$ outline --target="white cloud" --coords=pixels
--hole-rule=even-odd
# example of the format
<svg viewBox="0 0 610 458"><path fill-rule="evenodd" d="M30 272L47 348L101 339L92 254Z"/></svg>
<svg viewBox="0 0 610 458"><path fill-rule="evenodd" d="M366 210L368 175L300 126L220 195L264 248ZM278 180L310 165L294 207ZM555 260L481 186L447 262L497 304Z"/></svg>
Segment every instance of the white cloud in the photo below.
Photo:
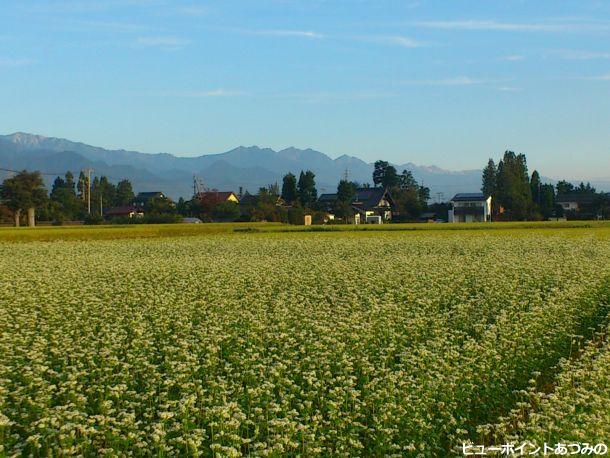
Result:
<svg viewBox="0 0 610 458"><path fill-rule="evenodd" d="M232 97L245 95L243 91L228 90L221 88L217 89L204 91L176 91L162 92L154 94L154 95L166 97L189 98L209 98Z"/></svg>
<svg viewBox="0 0 610 458"><path fill-rule="evenodd" d="M500 60L509 61L511 62L520 61L524 60L524 56L514 54L516 55L508 55L501 58Z"/></svg>
<svg viewBox="0 0 610 458"><path fill-rule="evenodd" d="M511 86L501 86L497 87L497 90L504 92L519 92L523 89L517 87Z"/></svg>
<svg viewBox="0 0 610 458"><path fill-rule="evenodd" d="M423 21L414 23L416 26L436 29L457 30L509 31L516 32L580 32L603 31L610 30L610 22L596 21L562 21L558 20L523 23L509 22L501 22L493 20L472 20Z"/></svg>
<svg viewBox="0 0 610 458"><path fill-rule="evenodd" d="M402 36L386 36L384 37L380 37L374 38L374 42L375 41L383 42L396 45L402 47L411 49L416 48L427 46L426 43L408 37Z"/></svg>
<svg viewBox="0 0 610 458"><path fill-rule="evenodd" d="M578 77L577 79L587 80L596 81L610 81L610 73L607 74L594 76L592 76Z"/></svg>
<svg viewBox="0 0 610 458"><path fill-rule="evenodd" d="M237 32L245 34L265 36L290 37L299 37L313 39L319 39L324 38L323 34L313 31L304 30L282 29L240 29L229 29Z"/></svg>
<svg viewBox="0 0 610 458"><path fill-rule="evenodd" d="M61 0L59 1L46 1L44 4L30 5L25 8L27 12L36 13L79 13L102 12L120 8L133 7L147 7L164 5L167 1L163 0Z"/></svg>
<svg viewBox="0 0 610 458"><path fill-rule="evenodd" d="M75 21L67 21L69 25L70 23L80 28L85 28L89 29L92 28L105 30L109 30L115 32L124 32L128 33L150 31L150 27L139 24L121 22L105 21L73 20Z"/></svg>
<svg viewBox="0 0 610 458"><path fill-rule="evenodd" d="M165 49L169 49L173 50L180 49L190 44L190 40L185 39L173 36L146 36L144 37L140 37L136 40L136 44L140 46L149 47L157 47Z"/></svg>
<svg viewBox="0 0 610 458"><path fill-rule="evenodd" d="M559 50L549 53L562 59L571 60L591 60L606 59L610 59L610 52L601 52L578 50Z"/></svg>
<svg viewBox="0 0 610 458"><path fill-rule="evenodd" d="M22 58L13 59L7 58L0 58L0 67L6 68L10 68L21 67L31 65L35 63L34 59Z"/></svg>
<svg viewBox="0 0 610 458"><path fill-rule="evenodd" d="M507 81L505 80L478 78L474 78L466 76L459 76L455 77L433 80L412 80L404 81L403 84L414 85L445 86L462 86L487 85Z"/></svg>
<svg viewBox="0 0 610 458"><path fill-rule="evenodd" d="M199 5L189 5L185 6L180 6L176 8L176 13L192 16L201 16L206 14L209 12L209 8Z"/></svg>
<svg viewBox="0 0 610 458"><path fill-rule="evenodd" d="M339 102L365 100L371 100L395 97L400 95L394 92L372 91L338 92L323 92L287 93L272 94L271 97L276 98L294 99L306 103Z"/></svg>

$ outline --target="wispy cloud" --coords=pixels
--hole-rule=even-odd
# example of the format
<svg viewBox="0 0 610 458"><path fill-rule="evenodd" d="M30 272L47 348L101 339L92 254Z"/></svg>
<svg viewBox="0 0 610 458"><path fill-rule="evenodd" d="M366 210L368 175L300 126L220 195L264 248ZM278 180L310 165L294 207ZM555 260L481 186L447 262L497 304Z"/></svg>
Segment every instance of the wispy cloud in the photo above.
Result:
<svg viewBox="0 0 610 458"><path fill-rule="evenodd" d="M411 80L403 81L403 84L412 85L441 86L463 86L486 85L490 85L508 81L510 80L504 79L474 78L467 76L459 76L455 77L439 79L417 80Z"/></svg>
<svg viewBox="0 0 610 458"><path fill-rule="evenodd" d="M83 20L67 21L70 23L80 28L85 28L90 29L92 28L117 32L135 33L138 32L150 31L151 27L140 24L123 22Z"/></svg>
<svg viewBox="0 0 610 458"><path fill-rule="evenodd" d="M369 40L374 42L390 44L405 48L413 49L414 48L419 48L424 47L429 45L423 42L406 36L395 35L393 36L386 36L370 37Z"/></svg>
<svg viewBox="0 0 610 458"><path fill-rule="evenodd" d="M513 86L500 86L496 87L496 89L502 92L521 92L522 90L521 88Z"/></svg>
<svg viewBox="0 0 610 458"><path fill-rule="evenodd" d="M291 99L306 103L340 102L342 102L365 100L371 100L397 97L400 95L396 92L384 91L361 91L345 92L319 91L321 92L281 93L272 94L265 97L269 97L284 99Z"/></svg>
<svg viewBox="0 0 610 458"><path fill-rule="evenodd" d="M173 36L146 36L137 38L136 45L144 47L158 47L164 49L172 50L176 50L181 49L189 44L190 44L190 40L185 39Z"/></svg>
<svg viewBox="0 0 610 458"><path fill-rule="evenodd" d="M520 61L524 60L524 56L516 54L512 54L514 55L509 55L501 57L500 60L512 62Z"/></svg>
<svg viewBox="0 0 610 458"><path fill-rule="evenodd" d="M233 97L246 95L244 91L230 90L220 88L212 90L192 91L171 91L159 92L152 94L154 96L169 97L198 99L199 98L210 98Z"/></svg>
<svg viewBox="0 0 610 458"><path fill-rule="evenodd" d="M22 67L34 64L36 62L32 59L26 58L19 58L15 59L7 58L0 58L0 68L9 68Z"/></svg>
<svg viewBox="0 0 610 458"><path fill-rule="evenodd" d="M199 5L187 5L185 6L180 6L176 7L175 12L181 14L191 16L201 16L209 13L209 8L205 6Z"/></svg>
<svg viewBox="0 0 610 458"><path fill-rule="evenodd" d="M494 20L486 20L470 19L468 20L424 21L415 22L414 25L427 28L451 30L467 30L498 31L523 32L581 32L604 31L610 30L610 22L600 21L549 20L534 22L502 22Z"/></svg>
<svg viewBox="0 0 610 458"><path fill-rule="evenodd" d="M253 29L236 28L232 29L227 29L239 33L254 35L265 36L288 37L292 37L314 39L319 39L324 38L323 34L314 31L306 30L284 29Z"/></svg>
<svg viewBox="0 0 610 458"><path fill-rule="evenodd" d="M594 76L588 76L576 77L576 79L594 81L610 81L610 73L607 74Z"/></svg>
<svg viewBox="0 0 610 458"><path fill-rule="evenodd" d="M69 13L80 13L103 12L120 8L161 6L166 4L166 0L62 0L54 1L50 0L39 4L25 6L25 10L31 13Z"/></svg>
<svg viewBox="0 0 610 458"><path fill-rule="evenodd" d="M580 50L569 50L565 49L563 50L558 50L549 52L548 55L557 57L561 59L570 60L589 60L610 59L610 52L603 52Z"/></svg>

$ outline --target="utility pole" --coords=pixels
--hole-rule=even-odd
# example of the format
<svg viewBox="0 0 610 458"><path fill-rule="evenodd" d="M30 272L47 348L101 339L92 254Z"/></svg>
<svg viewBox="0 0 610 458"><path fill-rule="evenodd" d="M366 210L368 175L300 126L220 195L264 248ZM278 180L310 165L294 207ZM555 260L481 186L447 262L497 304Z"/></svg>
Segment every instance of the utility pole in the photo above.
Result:
<svg viewBox="0 0 610 458"><path fill-rule="evenodd" d="M91 214L91 174L94 170L92 168L88 168L83 170L83 171L87 176L87 202L88 214Z"/></svg>
<svg viewBox="0 0 610 458"><path fill-rule="evenodd" d="M344 181L349 181L349 170L347 167L344 172L343 177Z"/></svg>

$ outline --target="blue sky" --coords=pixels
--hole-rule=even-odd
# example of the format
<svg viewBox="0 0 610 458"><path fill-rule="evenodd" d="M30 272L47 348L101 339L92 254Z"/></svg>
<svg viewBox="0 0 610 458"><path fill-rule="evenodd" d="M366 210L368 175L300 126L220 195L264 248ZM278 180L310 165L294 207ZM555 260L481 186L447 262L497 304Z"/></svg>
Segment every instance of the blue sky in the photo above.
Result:
<svg viewBox="0 0 610 458"><path fill-rule="evenodd" d="M527 154L530 166L551 177L583 178L610 177L610 1L524 0L438 0L226 0L222 1L170 0L3 0L0 17L0 133L23 131L67 138L101 146L188 155L221 152L240 145L313 147L334 157L347 153L371 161L382 158L399 163L433 164L450 169L480 168L490 156L499 157L506 148Z"/></svg>

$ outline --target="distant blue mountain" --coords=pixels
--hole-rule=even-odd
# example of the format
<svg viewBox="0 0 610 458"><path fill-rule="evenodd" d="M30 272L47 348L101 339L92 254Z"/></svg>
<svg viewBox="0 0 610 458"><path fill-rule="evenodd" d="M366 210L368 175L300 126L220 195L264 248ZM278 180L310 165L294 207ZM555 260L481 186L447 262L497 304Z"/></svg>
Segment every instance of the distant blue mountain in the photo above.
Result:
<svg viewBox="0 0 610 458"><path fill-rule="evenodd" d="M318 192L334 192L338 182L347 170L350 179L363 183L371 183L373 165L356 157L344 155L334 159L323 153L310 149L288 148L280 151L254 146L247 147L241 146L225 153L204 155L196 157L179 157L169 154L151 154L122 150L110 150L67 140L23 133L0 136L0 168L38 170L50 174L64 174L68 169L76 175L85 167L94 168L94 175L105 175L115 182L124 178L131 180L136 191L160 190L175 199L179 197L191 198L193 186L193 174L202 178L206 187L237 191L240 187L254 193L260 187L275 183L281 184L282 176L289 171L298 176L301 170L312 170L316 175ZM405 169L412 171L416 179L431 188L432 197L436 198L439 192L446 199L458 192L472 192L480 190L481 170L449 171L433 166L419 166L408 162L396 165L399 172ZM51 175L44 176L49 185L55 178ZM4 177L0 171L0 180Z"/></svg>

